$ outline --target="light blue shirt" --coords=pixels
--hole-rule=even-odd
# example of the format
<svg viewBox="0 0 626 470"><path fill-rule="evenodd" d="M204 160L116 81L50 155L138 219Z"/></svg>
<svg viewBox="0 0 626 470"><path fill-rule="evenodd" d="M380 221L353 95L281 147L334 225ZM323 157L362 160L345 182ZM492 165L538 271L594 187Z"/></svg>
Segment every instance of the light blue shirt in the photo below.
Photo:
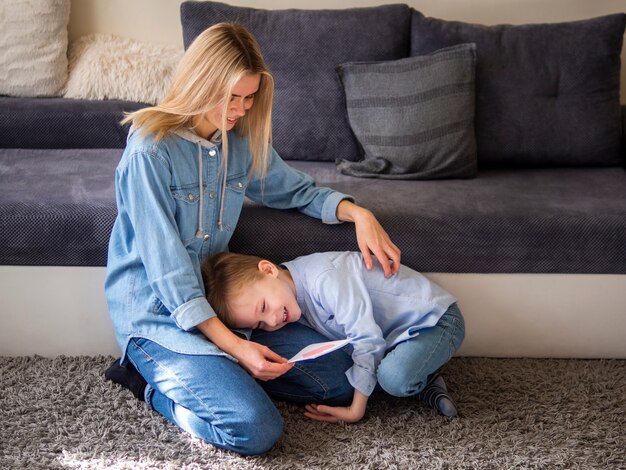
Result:
<svg viewBox="0 0 626 470"><path fill-rule="evenodd" d="M110 236L105 291L110 315L124 361L127 344L133 336L147 338L175 352L190 354L209 354L226 355L194 327L216 315L206 299L201 274L201 260L211 254L228 250L228 243L237 224L245 197L271 208L295 208L326 223L337 223L336 208L341 200L350 197L327 188L317 187L309 176L290 167L272 149L264 182L249 178L251 158L247 140L232 132L228 134L229 155L226 179L222 172L222 140L208 141L189 131L180 131L156 143L152 137L132 132L115 174L116 197L118 214Z"/></svg>
<svg viewBox="0 0 626 470"><path fill-rule="evenodd" d="M376 373L378 365L387 351L399 343L419 334L419 330L433 326L457 299L419 273L402 265L397 274L385 279L382 267L376 258L373 270L367 270L360 252L329 252L309 255L284 263L293 278L296 287L298 304L302 310L301 321L332 340L349 338L353 347L352 356L354 364L346 373L351 385L366 396L371 394L377 382Z"/></svg>

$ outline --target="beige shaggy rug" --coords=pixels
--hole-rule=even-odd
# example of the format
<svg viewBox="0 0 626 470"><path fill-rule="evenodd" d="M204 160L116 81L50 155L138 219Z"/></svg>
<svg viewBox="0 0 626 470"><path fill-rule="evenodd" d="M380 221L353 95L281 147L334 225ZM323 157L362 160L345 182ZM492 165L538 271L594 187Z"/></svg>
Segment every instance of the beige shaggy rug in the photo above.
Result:
<svg viewBox="0 0 626 470"><path fill-rule="evenodd" d="M186 434L133 398L130 393L103 379L103 373L113 357L6 358L0 358L0 469L13 469L319 469L626 469L626 360L566 360L455 358L442 371L463 415L455 419L443 418L424 408L415 400L379 396L373 399L364 421L354 425L332 425L313 422L305 418L300 407L283 403L276 403L285 419L285 434L271 452L260 457L243 457L218 449Z"/></svg>

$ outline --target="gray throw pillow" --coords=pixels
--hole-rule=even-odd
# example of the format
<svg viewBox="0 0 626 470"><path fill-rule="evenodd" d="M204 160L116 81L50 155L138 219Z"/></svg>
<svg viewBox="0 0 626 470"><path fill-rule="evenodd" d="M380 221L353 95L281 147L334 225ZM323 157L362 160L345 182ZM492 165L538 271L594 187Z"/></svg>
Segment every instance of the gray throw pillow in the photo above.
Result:
<svg viewBox="0 0 626 470"><path fill-rule="evenodd" d="M418 56L460 43L475 43L477 47L476 90L476 135L479 166L533 166L606 166L623 164L621 153L620 58L626 19L623 13L579 21L549 24L503 25L487 26L426 17L418 11L412 11L411 55Z"/></svg>
<svg viewBox="0 0 626 470"><path fill-rule="evenodd" d="M390 179L421 179L470 178L476 175L477 166L474 130L474 82L476 51L475 44L462 44L440 50L428 55L385 62L351 63L340 65L338 71L344 86L349 122L365 153L365 158L360 162L338 161L337 168L344 174L361 177L376 177Z"/></svg>
<svg viewBox="0 0 626 470"><path fill-rule="evenodd" d="M411 12L407 5L386 5L374 7L327 10L270 10L232 6L223 3L204 1L186 1L181 4L181 17L185 48L198 35L213 24L224 21L236 21L248 28L258 41L265 59L275 79L273 118L273 145L283 159L302 160L335 161L339 157L357 161L361 155L345 115L343 92L335 71L336 64L352 61L377 61L397 59L408 56Z"/></svg>

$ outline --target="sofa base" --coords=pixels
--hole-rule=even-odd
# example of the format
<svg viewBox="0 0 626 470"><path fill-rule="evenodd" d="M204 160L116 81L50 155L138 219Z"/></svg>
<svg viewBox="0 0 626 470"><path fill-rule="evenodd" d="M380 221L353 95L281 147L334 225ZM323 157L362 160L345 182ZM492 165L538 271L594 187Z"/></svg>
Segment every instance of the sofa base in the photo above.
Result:
<svg viewBox="0 0 626 470"><path fill-rule="evenodd" d="M626 358L626 343L623 339L626 323L624 308L626 304L626 275L516 274L466 274L435 273L426 275L456 295L466 320L466 339L458 355L469 356L581 358ZM107 312L103 290L105 267L60 267L0 266L0 293L3 300L0 309L0 356L40 355L50 357L61 355L119 355Z"/></svg>

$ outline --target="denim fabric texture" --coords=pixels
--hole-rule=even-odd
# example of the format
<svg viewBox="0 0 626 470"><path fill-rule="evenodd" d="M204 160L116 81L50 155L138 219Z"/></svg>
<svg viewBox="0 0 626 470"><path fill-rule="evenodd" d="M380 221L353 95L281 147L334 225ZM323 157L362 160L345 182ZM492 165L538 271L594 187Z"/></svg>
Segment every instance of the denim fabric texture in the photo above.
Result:
<svg viewBox="0 0 626 470"><path fill-rule="evenodd" d="M283 428L282 418L269 398L267 393L277 398L303 404L312 403L335 405L345 405L351 403L353 391L343 372L353 363L347 353L341 350L302 365L298 365L286 374L272 381L256 381L236 363L224 357L209 355L187 355L173 352L149 340L135 337L129 344L128 357L149 384L146 391L147 401L153 409L178 426L191 434L215 445L245 455L255 455L268 451L280 436ZM296 323L272 333L260 331L253 332L252 340L263 344L284 357L290 357L308 344L325 341L323 336L307 327Z"/></svg>
<svg viewBox="0 0 626 470"><path fill-rule="evenodd" d="M223 176L221 142L210 142L189 132L172 135L157 143L150 137L133 132L117 169L115 181L118 213L110 238L105 290L110 315L119 345L123 354L131 337L147 338L173 351L190 354L224 354L195 328L198 323L216 316L205 297L200 268L201 259L210 254L228 250L228 243L237 224L245 197L269 207L282 209L296 208L309 216L320 218L327 223L337 223L336 208L345 195L326 188L318 188L310 177L289 167L272 151L264 184L257 178L249 179L250 155L247 140L233 132L229 133L229 155L228 174ZM223 224L221 228L217 224L221 217Z"/></svg>
<svg viewBox="0 0 626 470"><path fill-rule="evenodd" d="M353 394L353 388L347 378L345 372L354 364L346 347L311 361L298 362L289 372L274 380L259 383L271 396L287 401L300 404L308 404L312 403L336 406L346 406L352 402ZM268 332L261 330L253 330L251 340L265 345L285 358L291 357L301 350L304 346L329 340L324 335L300 323L291 323L274 332Z"/></svg>
<svg viewBox="0 0 626 470"><path fill-rule="evenodd" d="M453 303L439 320L435 326L421 330L419 335L398 344L384 356L377 370L378 386L388 394L399 397L415 396L421 392L427 383L430 376L450 360L461 345L465 336L465 323L457 304Z"/></svg>
<svg viewBox="0 0 626 470"><path fill-rule="evenodd" d="M148 339L136 338L129 343L128 358L149 384L146 390L147 402L157 412L187 432L216 446L246 455L260 454L269 450L280 436L283 428L282 418L266 393L246 371L228 358L211 355L186 355L173 352Z"/></svg>

